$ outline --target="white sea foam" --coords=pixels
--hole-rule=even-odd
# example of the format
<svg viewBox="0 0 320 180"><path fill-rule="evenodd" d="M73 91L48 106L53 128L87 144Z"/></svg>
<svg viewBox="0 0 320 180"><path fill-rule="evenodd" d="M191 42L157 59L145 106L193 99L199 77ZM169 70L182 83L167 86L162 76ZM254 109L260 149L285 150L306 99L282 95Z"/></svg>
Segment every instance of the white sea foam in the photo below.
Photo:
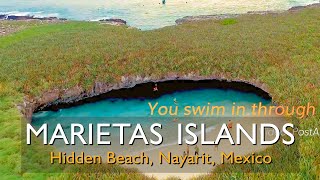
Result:
<svg viewBox="0 0 320 180"><path fill-rule="evenodd" d="M98 18L90 19L89 21L95 22L103 19L109 19L113 17L100 17Z"/></svg>

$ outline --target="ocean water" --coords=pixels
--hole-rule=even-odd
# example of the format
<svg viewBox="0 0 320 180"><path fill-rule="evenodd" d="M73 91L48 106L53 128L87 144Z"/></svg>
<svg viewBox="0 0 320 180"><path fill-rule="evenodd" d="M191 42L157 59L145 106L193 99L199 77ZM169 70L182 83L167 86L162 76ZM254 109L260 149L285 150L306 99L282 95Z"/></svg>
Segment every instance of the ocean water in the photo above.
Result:
<svg viewBox="0 0 320 180"><path fill-rule="evenodd" d="M306 5L319 2L318 0L166 0L166 2L163 6L162 0L120 0L116 1L106 0L29 0L14 0L8 1L0 0L0 14L25 15L34 15L39 17L52 16L74 20L97 20L107 18L120 18L126 20L128 25L139 28L143 30L150 30L172 25L174 25L176 19L191 15L206 15L230 13L245 13L249 11L282 10L286 10L293 6Z"/></svg>

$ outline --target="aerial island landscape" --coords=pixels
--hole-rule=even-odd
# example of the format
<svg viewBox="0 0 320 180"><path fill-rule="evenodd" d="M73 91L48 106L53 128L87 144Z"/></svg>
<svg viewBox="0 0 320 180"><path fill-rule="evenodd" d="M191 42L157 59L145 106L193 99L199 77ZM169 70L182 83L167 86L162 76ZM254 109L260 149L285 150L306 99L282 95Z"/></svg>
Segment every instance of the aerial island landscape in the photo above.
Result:
<svg viewBox="0 0 320 180"><path fill-rule="evenodd" d="M266 140L274 139L275 133L257 134L257 145L247 140L241 143L223 141L217 145L188 145L175 143L177 133L185 137L184 141L205 136L209 139L219 136L219 129L228 128L232 137L238 136L235 129L237 123L254 132L252 124L257 125L257 131L261 130L262 124L271 123L280 129L289 122L300 130L319 129L320 86L320 4L314 1L280 4L273 1L268 4L251 3L236 4L232 1L219 5L208 2L164 1L144 3L138 0L118 7L116 2L98 3L93 11L87 3L52 4L51 0L47 0L40 5L17 3L16 9L13 2L0 3L0 128L0 179L262 179L318 179L320 174L320 147L319 135L295 135L295 143L288 145L283 135L278 143L262 145L262 135ZM27 131L33 128L43 128L44 123L49 124L45 132L52 133L61 122L67 135L74 130L70 123L76 123L88 127L106 123L116 124L129 123L134 127L140 123L148 139L131 140L136 131L128 130L124 136L125 143L119 145L119 136L110 137L110 146L97 143L66 143L66 139L53 143L44 142L42 136L26 141ZM122 154L151 161L157 165L126 163L78 163L55 163L54 158L59 153L65 156L78 154L95 156L98 160L108 152L108 157ZM206 130L200 130L190 137L176 129L190 123L203 127L200 123L206 123ZM152 145L158 134L153 131L147 132L151 124L160 122L164 127L158 129L164 139L162 144ZM190 154L210 155L212 161L185 164ZM263 118L254 116L244 109L255 108L260 109L266 108ZM234 104L242 104L243 114L232 118ZM292 113L280 114L277 105L288 111L292 106ZM185 112L173 112L165 107L184 108ZM87 136L86 132L81 134L85 140L95 139L95 135ZM180 160L175 164L168 160L175 157ZM181 14L176 13L173 7L181 8ZM251 163L243 163L242 158L249 159ZM119 134L118 130L110 130L111 134ZM197 10L185 10L193 6ZM186 118L186 112L194 115ZM125 156L117 159L124 162ZM221 156L233 158L225 160ZM162 8L158 13L153 10ZM266 110L271 105L274 109Z"/></svg>

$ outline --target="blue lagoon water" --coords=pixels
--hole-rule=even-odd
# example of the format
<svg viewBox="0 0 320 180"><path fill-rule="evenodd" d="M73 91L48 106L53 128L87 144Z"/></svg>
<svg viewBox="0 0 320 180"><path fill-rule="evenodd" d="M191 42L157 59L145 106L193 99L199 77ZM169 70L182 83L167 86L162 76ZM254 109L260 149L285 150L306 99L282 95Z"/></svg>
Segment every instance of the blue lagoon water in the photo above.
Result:
<svg viewBox="0 0 320 180"><path fill-rule="evenodd" d="M185 106L207 106L209 102L211 106L225 106L226 111L224 116L229 117L231 116L231 108L233 104L244 106L249 109L251 108L252 104L261 102L266 105L270 104L270 101L264 99L253 93L246 93L234 90L210 89L201 89L197 90L180 91L170 94L162 95L161 97L153 99L138 99L134 98L130 99L120 99L110 98L92 103L89 103L65 109L61 109L57 112L49 111L36 112L33 117L35 121L44 117L60 117L64 118L69 117L156 117L160 117L160 115L156 113L153 115L150 114L150 108L149 103L154 104L159 103L157 107L164 106L178 106L182 110L179 109L178 117L184 117L183 111L182 111ZM174 99L176 99L176 104L174 103ZM169 113L166 117L170 117Z"/></svg>
<svg viewBox="0 0 320 180"><path fill-rule="evenodd" d="M120 18L126 20L130 26L134 26L143 30L149 30L159 28L166 26L174 25L176 19L191 15L200 15L232 13L245 13L249 11L280 10L285 10L294 6L305 5L320 2L317 0L237 0L167 0L165 5L162 4L162 0L121 0L117 1L105 0L26 0L14 0L8 1L0 0L0 14L29 15L42 16L53 16L75 20L96 20L106 18Z"/></svg>
<svg viewBox="0 0 320 180"><path fill-rule="evenodd" d="M177 132L176 128L178 123L185 125L189 123L197 123L195 124L205 123L208 131L213 130L217 124L226 123L231 117L231 107L235 104L241 106L245 106L247 110L244 116L250 116L250 111L252 104L261 102L264 105L269 105L272 103L252 93L246 93L233 90L211 89L197 89L199 90L178 91L171 94L167 94L155 99L114 99L110 98L95 102L60 110L56 112L50 111L43 111L34 114L32 123L37 129L45 123L49 124L49 131L53 132L56 125L59 123L64 127L66 134L70 134L70 123L78 123L87 127L91 123L95 125L99 123L131 123L134 128L136 124L141 124L144 129L148 130L153 123L161 123L165 127L158 132L164 136L164 146L173 145L172 143L176 142ZM184 116L184 107L189 106L200 107L208 105L209 102L211 106L225 106L225 112L223 116L219 115L198 116ZM158 107L163 106L167 106L178 107L178 115L173 117L169 115L164 116L160 116L157 112L153 115L150 114L150 108L149 103L153 104L158 103ZM119 138L119 129L115 129L109 128L113 139L116 143ZM62 141L57 141L56 146L65 149L74 147L66 147ZM132 136L133 128L126 131L125 136L127 140ZM129 150L134 151L135 147L137 151L143 146L131 146ZM114 144L111 148L118 150L122 148ZM178 118L178 122L174 122L174 118ZM149 138L153 135L146 133ZM89 148L85 146L81 148ZM156 147L148 147L152 149ZM176 98L176 104L174 101Z"/></svg>

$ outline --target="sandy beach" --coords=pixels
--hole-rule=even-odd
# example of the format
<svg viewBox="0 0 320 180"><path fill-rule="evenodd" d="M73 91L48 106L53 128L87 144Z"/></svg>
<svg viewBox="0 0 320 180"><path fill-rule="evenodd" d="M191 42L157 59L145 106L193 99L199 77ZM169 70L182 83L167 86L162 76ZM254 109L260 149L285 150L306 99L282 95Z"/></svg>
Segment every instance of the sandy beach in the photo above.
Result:
<svg viewBox="0 0 320 180"><path fill-rule="evenodd" d="M230 152L234 152L234 155L248 155L255 152L256 155L259 155L258 151L261 151L265 149L270 146L263 145L259 145L260 137L259 133L257 133L258 142L257 143L258 145L254 145L242 134L242 145L231 145L228 140L221 140L217 150L214 145L202 145L198 141L199 152L201 156L203 153L211 155L215 165L203 164L202 163L196 164L186 164L181 168L177 165L169 165L165 163L161 165L159 163L159 152L163 152L164 155L170 152L174 155L182 156L184 151L187 149L187 145L176 145L168 146L146 152L145 152L155 164L151 167L150 165L141 165L133 166L139 169L139 171L149 176L155 177L158 179L165 179L169 177L177 177L181 179L187 179L207 173L211 172L217 165L221 164L221 151L228 155ZM255 123L258 125L257 132L260 132L259 124L264 123L271 123L277 126L277 127L281 127L285 122L285 118L267 118L263 120L258 120L254 118L244 118L243 120L233 121L233 127L238 123L242 125L247 131L250 135L252 124ZM207 140L211 140L210 137L216 137L220 129L221 123L213 130L207 134ZM266 139L269 140L275 136L267 130L265 134ZM195 146L190 146L190 155L194 155L195 151ZM230 132L234 138L236 133L234 127ZM263 119L262 117L257 119Z"/></svg>
<svg viewBox="0 0 320 180"><path fill-rule="evenodd" d="M112 146L78 146L75 151L82 152L86 152L86 154L97 155L103 156L104 162L106 162L108 152L114 152L116 156L138 156L143 152L153 163L153 165L147 164L141 164L137 165L133 164L123 166L131 168L136 168L140 172L148 176L157 178L158 179L165 179L169 177L177 177L181 179L188 179L211 172L217 165L221 164L221 159L222 153L228 155L233 152L235 156L246 156L254 154L256 156L260 155L259 152L271 146L269 145L260 145L260 123L269 123L275 125L281 130L286 121L284 117L276 117L276 116L261 118L263 117L254 117L232 118L233 127L230 131L234 142L236 142L236 125L240 124L248 133L251 137L252 131L252 125L256 123L257 129L257 145L253 145L245 135L241 133L241 145L231 145L228 139L221 139L218 148L214 145L201 145L201 134L198 135L198 141L197 145L199 149L199 156L202 156L203 154L211 156L210 161L215 163L213 164L205 163L204 165L201 157L198 164L187 164L188 160L181 168L179 164L168 164L162 157L162 164L160 164L160 153L168 157L168 153L171 153L171 157L175 156L184 157L184 151L187 152L187 146L185 143L182 145L178 145L176 140L174 143L164 143L159 146L146 146L142 140L138 140L132 145L121 145L117 144L119 140L116 136L112 141ZM214 141L219 133L221 127L224 123L228 124L228 118L223 118L216 121L214 127L208 127L209 131L206 131L206 141ZM161 133L165 138L177 139L176 125L189 123L191 122L180 120L166 124L167 130ZM274 139L275 135L273 130L267 128L264 135L266 140L270 140ZM75 147L63 146L60 150L69 153L75 150ZM189 146L189 155L194 157L196 146ZM225 160L225 163L229 163L229 160ZM147 132L147 137L151 137L150 136ZM197 129L195 132L201 131ZM279 139L278 143L282 143ZM242 164L234 164L240 166ZM184 136L186 139L188 136Z"/></svg>

